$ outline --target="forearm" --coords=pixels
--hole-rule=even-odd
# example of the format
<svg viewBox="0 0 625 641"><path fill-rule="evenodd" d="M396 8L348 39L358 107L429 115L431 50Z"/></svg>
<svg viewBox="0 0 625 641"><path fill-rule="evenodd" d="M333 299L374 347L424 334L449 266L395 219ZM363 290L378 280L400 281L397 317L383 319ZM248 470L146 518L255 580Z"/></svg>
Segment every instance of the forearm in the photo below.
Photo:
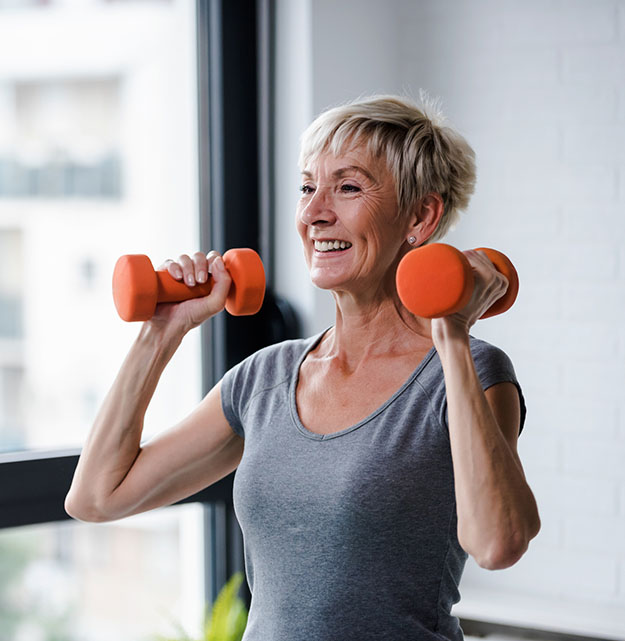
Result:
<svg viewBox="0 0 625 641"><path fill-rule="evenodd" d="M539 525L537 507L517 456L506 439L482 388L471 354L468 336L451 331L438 339L437 347L444 371L448 406L449 431L454 470L458 518L458 536L463 548L475 557L482 566L494 569L510 565L518 559L526 549L530 539L536 535Z"/></svg>
<svg viewBox="0 0 625 641"><path fill-rule="evenodd" d="M106 503L123 481L139 454L145 413L164 369L182 340L183 333L146 323L142 327L98 413L82 451L66 503L67 512L89 520L100 520L105 517Z"/></svg>

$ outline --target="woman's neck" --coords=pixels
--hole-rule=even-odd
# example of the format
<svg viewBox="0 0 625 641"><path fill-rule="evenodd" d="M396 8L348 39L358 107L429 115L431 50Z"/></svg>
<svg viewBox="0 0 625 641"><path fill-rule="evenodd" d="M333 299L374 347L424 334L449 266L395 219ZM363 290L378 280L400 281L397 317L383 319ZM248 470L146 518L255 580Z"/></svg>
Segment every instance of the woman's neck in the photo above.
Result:
<svg viewBox="0 0 625 641"><path fill-rule="evenodd" d="M388 297L378 302L363 304L357 302L352 298L335 293L336 309L336 322L334 328L326 334L317 352L319 357L339 359L346 369L353 371L364 361L384 355L398 355L429 350L432 344L429 320L416 318L407 312L398 300Z"/></svg>

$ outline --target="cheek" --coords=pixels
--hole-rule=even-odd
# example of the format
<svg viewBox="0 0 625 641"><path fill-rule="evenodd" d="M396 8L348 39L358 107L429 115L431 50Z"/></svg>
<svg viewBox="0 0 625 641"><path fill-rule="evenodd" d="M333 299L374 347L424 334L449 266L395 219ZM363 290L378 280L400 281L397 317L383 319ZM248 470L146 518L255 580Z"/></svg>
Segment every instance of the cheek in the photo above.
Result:
<svg viewBox="0 0 625 641"><path fill-rule="evenodd" d="M302 249L305 261L308 266L310 266L311 259L312 253L312 244L309 242L307 237L308 229L307 225L301 221L299 208L298 207L295 222L295 228L298 235L302 244Z"/></svg>
<svg viewBox="0 0 625 641"><path fill-rule="evenodd" d="M395 262L399 255L401 248L403 237L399 232L398 227L394 224L390 224L377 218L370 226L365 239L365 246L367 258L373 261L381 268L386 269Z"/></svg>
<svg viewBox="0 0 625 641"><path fill-rule="evenodd" d="M294 222L295 226L297 232L300 237L305 237L306 233L307 226L302 222L301 217L301 213L299 205L296 209L296 213Z"/></svg>
<svg viewBox="0 0 625 641"><path fill-rule="evenodd" d="M396 226L388 220L387 212L380 211L380 208L373 206L367 206L364 212L360 212L359 221L362 225L361 234L364 239L377 250L384 250L390 243L392 244L397 234Z"/></svg>

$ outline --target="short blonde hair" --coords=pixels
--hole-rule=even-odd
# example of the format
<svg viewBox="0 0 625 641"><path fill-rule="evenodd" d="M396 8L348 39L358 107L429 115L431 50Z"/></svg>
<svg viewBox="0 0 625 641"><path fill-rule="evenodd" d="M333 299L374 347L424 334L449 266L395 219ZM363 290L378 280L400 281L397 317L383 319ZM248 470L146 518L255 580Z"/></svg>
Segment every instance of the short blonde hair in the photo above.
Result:
<svg viewBox="0 0 625 641"><path fill-rule="evenodd" d="M425 104L420 108L409 99L397 96L372 96L329 109L317 117L302 134L299 164L301 169L319 154L327 152L337 155L352 147L364 145L374 157L385 157L388 168L394 178L397 191L398 213L401 217L411 212L427 194L436 193L441 196L445 211L436 230L428 242L441 239L459 218L459 212L467 208L475 186L476 175L474 151L461 135L444 124L444 118L434 103ZM424 104L428 99L422 94L421 100Z"/></svg>

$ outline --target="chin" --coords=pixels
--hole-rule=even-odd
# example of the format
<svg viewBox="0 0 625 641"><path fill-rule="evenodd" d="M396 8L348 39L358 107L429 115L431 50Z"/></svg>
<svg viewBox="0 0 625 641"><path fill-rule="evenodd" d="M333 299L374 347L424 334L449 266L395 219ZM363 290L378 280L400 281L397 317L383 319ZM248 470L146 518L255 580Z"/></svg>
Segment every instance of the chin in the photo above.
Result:
<svg viewBox="0 0 625 641"><path fill-rule="evenodd" d="M345 279L328 273L323 273L323 270L313 269L310 272L310 278L313 285L318 288L324 290L333 290L345 283Z"/></svg>

